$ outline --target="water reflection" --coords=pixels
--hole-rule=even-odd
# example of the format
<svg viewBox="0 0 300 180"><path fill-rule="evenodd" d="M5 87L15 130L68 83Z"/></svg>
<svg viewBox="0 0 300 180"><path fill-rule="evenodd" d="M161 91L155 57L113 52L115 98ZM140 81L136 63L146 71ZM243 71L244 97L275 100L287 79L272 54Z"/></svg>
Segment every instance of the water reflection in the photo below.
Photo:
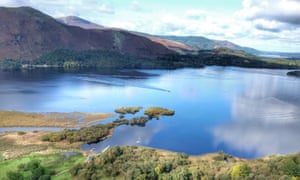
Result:
<svg viewBox="0 0 300 180"><path fill-rule="evenodd" d="M232 103L232 120L215 128L213 132L217 144L225 143L226 146L241 152L254 153L256 157L276 153L293 153L299 151L300 147L300 143L297 141L300 137L300 111L299 91L294 91L300 88L300 81L289 81L287 77L275 76L264 76L260 75L256 77L251 77L250 81L247 85L243 94L235 98Z"/></svg>
<svg viewBox="0 0 300 180"><path fill-rule="evenodd" d="M121 79L119 76L115 77L101 76L97 76L93 75L93 76L88 75L90 76L85 76L77 77L77 79L93 83L105 85L110 86L130 87L135 87L148 89L152 90L165 91L169 92L169 90L143 84L142 81L133 82L132 79ZM135 79L138 79L136 76Z"/></svg>
<svg viewBox="0 0 300 180"><path fill-rule="evenodd" d="M152 120L147 123L145 127L131 126L124 125L116 128L114 133L113 136L106 140L98 143L97 144L93 144L87 145L89 144L84 144L82 147L83 150L86 150L95 149L96 152L100 152L105 148L108 146L113 147L111 146L122 145L141 145L145 146L149 144L154 135L158 132L159 132L162 127L161 123L157 121L153 122L151 122L155 120Z"/></svg>

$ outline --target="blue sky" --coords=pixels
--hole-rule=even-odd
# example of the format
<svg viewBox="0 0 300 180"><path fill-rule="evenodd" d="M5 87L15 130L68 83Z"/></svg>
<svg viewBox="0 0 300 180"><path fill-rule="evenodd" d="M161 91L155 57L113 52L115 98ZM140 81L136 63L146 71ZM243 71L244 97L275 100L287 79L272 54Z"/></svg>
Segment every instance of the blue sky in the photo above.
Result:
<svg viewBox="0 0 300 180"><path fill-rule="evenodd" d="M214 39L223 40L228 40L243 46L253 47L261 50L295 52L300 52L300 0L159 0L60 0L1 0L0 6L10 6L14 7L21 6L30 6L48 14L54 17L60 17L74 15L108 27L116 27L153 34L163 35L202 36Z"/></svg>

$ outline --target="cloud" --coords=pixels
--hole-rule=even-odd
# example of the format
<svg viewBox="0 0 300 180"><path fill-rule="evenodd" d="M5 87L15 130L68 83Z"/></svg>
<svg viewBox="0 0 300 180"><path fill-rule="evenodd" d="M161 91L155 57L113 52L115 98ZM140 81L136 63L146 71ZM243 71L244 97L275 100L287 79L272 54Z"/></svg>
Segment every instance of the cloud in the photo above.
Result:
<svg viewBox="0 0 300 180"><path fill-rule="evenodd" d="M259 20L254 21L255 27L260 30L274 32L280 32L284 29L290 28L287 25L273 20L271 21L266 20L262 19L257 19Z"/></svg>
<svg viewBox="0 0 300 180"><path fill-rule="evenodd" d="M135 0L131 2L130 9L131 9L135 11L141 11L142 9L142 8L139 2Z"/></svg>
<svg viewBox="0 0 300 180"><path fill-rule="evenodd" d="M190 9L185 12L187 13L185 13L187 18L196 19L196 20L200 19L204 19L206 17L207 13L205 10L200 10Z"/></svg>
<svg viewBox="0 0 300 180"><path fill-rule="evenodd" d="M71 1L59 0L53 1L47 0L43 1L35 0L1 0L0 2L0 6L16 7L23 6L30 6L37 9L49 14L52 16L59 16L78 15L97 12L99 14L114 14L114 7L102 2L101 0L83 0Z"/></svg>
<svg viewBox="0 0 300 180"><path fill-rule="evenodd" d="M105 4L100 4L98 7L98 9L101 13L114 14L115 12L113 8Z"/></svg>
<svg viewBox="0 0 300 180"><path fill-rule="evenodd" d="M15 7L24 6L30 6L31 4L30 0L1 0L0 5L1 6Z"/></svg>
<svg viewBox="0 0 300 180"><path fill-rule="evenodd" d="M300 1L298 0L276 0L278 1L270 0L263 0L265 1L257 0L244 0L243 3L244 8L239 12L239 15L248 19L252 20L261 19L271 21L276 21L293 25L300 25Z"/></svg>

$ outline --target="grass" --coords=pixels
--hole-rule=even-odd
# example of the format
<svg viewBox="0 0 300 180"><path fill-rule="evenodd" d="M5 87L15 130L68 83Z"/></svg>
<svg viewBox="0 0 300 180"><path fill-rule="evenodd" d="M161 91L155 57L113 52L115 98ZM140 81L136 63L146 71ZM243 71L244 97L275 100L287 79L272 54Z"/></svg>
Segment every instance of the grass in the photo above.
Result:
<svg viewBox="0 0 300 180"><path fill-rule="evenodd" d="M31 153L37 152L44 153L64 151L71 150L77 150L80 148L80 144L76 143L71 144L64 142L57 143L43 142L40 137L49 132L39 131L41 132L27 132L27 133L23 135L19 135L18 132L11 132L4 134L0 136L0 156L1 154L0 162L4 160L5 159L13 159L18 158Z"/></svg>
<svg viewBox="0 0 300 180"><path fill-rule="evenodd" d="M83 113L79 112L61 113L54 112L44 113L29 113L14 111L0 111L0 127L31 127L29 126L40 127L80 127L87 126L95 122L101 121L107 118L114 116L113 114L105 113Z"/></svg>
<svg viewBox="0 0 300 180"><path fill-rule="evenodd" d="M79 154L68 158L63 155L62 156L59 152L54 154L33 154L27 155L17 159L9 160L0 162L0 178L1 180L5 178L8 171L17 171L19 165L28 163L29 162L35 160L39 160L41 163L41 165L50 170L55 172L60 175L54 176L50 179L60 180L58 179L72 179L68 170L70 169L76 164L84 162L87 159L81 153L77 153ZM59 174L59 173L63 171L65 171L65 173L63 173Z"/></svg>

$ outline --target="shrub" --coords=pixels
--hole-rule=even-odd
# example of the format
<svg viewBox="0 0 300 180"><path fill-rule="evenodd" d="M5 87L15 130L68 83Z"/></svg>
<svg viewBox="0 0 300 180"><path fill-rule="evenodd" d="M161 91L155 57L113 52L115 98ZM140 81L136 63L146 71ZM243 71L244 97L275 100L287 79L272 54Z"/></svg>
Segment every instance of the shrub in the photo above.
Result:
<svg viewBox="0 0 300 180"><path fill-rule="evenodd" d="M18 172L14 172L10 171L9 173L8 171L6 175L9 180L23 180L24 178L22 174L23 173Z"/></svg>
<svg viewBox="0 0 300 180"><path fill-rule="evenodd" d="M19 135L25 135L27 133L23 131L20 131L16 133Z"/></svg>
<svg viewBox="0 0 300 180"><path fill-rule="evenodd" d="M249 166L245 164L241 165L235 165L231 171L230 174L233 179L243 178L248 177L251 172L251 170Z"/></svg>
<svg viewBox="0 0 300 180"><path fill-rule="evenodd" d="M164 116L173 116L175 113L175 111L159 107L151 107L147 109L144 112L144 114L148 116L150 119L155 118L157 118L158 120L159 116L163 115Z"/></svg>
<svg viewBox="0 0 300 180"><path fill-rule="evenodd" d="M285 161L284 168L284 173L287 175L298 177L300 177L300 165L296 163L293 159L289 159L286 163Z"/></svg>

